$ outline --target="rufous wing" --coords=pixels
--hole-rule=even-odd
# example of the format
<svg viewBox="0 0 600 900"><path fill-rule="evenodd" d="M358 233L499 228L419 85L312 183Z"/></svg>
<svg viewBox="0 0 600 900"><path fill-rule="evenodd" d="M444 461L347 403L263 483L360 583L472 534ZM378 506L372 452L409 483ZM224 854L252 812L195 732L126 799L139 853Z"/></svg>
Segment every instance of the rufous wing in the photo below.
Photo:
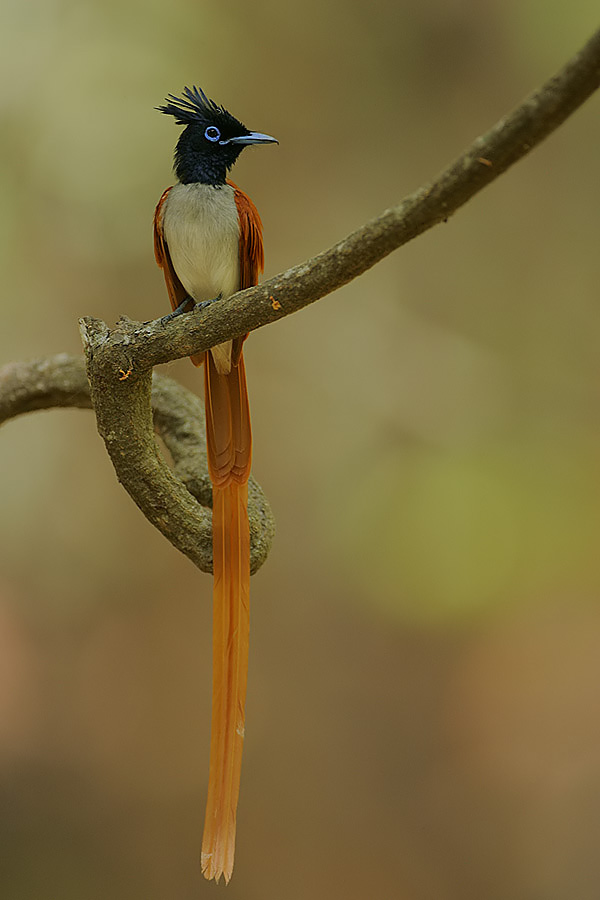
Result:
<svg viewBox="0 0 600 900"><path fill-rule="evenodd" d="M177 275L172 263L163 228L164 206L171 187L168 187L163 193L156 208L154 216L154 251L157 264L163 271L170 302L173 310L177 308L188 295Z"/></svg>
<svg viewBox="0 0 600 900"><path fill-rule="evenodd" d="M256 285L259 277L264 269L264 252L263 245L262 224L259 213L251 199L233 182L228 179L228 183L233 189L238 215L240 232L239 237L240 290ZM247 335L234 340L232 357L235 365L239 359L243 343Z"/></svg>
<svg viewBox="0 0 600 900"><path fill-rule="evenodd" d="M171 258L163 227L164 205L171 187L169 187L163 193L156 208L154 216L154 251L157 264L162 269L171 305L174 310L185 300L188 294L176 273ZM204 360L204 352L190 357L194 365L201 366Z"/></svg>

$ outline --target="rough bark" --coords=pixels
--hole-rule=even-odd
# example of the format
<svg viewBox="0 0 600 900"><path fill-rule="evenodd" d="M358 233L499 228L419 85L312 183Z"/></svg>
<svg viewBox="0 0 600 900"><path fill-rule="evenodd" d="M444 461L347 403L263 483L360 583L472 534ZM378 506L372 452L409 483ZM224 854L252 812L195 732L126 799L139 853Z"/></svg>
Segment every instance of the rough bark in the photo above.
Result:
<svg viewBox="0 0 600 900"><path fill-rule="evenodd" d="M172 380L156 374L142 379L142 383L121 391L128 399L124 404L114 400L114 389L110 403L103 402L103 384L99 382L96 389L101 395L96 404L96 412L119 480L126 485L134 500L153 524L203 571L212 572L211 484L207 471L203 406L198 397ZM0 423L31 411L59 407L93 408L84 358L61 354L27 363L13 363L0 368ZM251 563L253 573L262 565L269 551L274 532L274 522L269 505L259 485L251 478L249 484L249 514L251 534ZM172 459L172 471L165 462L156 444L155 433L160 436ZM104 418L106 407L111 420L107 423Z"/></svg>

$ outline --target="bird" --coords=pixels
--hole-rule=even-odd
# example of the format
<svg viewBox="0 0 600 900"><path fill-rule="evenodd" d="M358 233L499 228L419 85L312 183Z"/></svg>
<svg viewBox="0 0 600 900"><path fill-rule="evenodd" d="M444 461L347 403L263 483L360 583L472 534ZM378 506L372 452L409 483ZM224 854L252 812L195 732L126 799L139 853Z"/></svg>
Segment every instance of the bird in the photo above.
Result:
<svg viewBox="0 0 600 900"><path fill-rule="evenodd" d="M247 505L247 486L251 465L252 435L243 349L245 335L190 357L195 366L203 366L208 468L212 486L213 587L213 680L208 793L201 854L201 871L207 879L230 881L234 862L236 820L244 737L249 638L250 539ZM163 321L226 298L237 291L255 285L264 268L262 222L253 201L226 176L243 149L249 145L279 143L269 135L250 130L196 85L184 88L180 97L170 93L158 109L184 127L175 146L174 167L177 182L162 193L154 214L154 247L157 264L162 269L172 310Z"/></svg>

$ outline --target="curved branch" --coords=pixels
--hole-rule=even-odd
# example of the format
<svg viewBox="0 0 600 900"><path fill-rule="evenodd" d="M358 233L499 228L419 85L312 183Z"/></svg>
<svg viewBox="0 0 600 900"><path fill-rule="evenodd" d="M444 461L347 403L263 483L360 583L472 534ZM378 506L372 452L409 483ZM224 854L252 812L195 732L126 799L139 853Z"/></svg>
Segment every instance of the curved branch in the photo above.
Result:
<svg viewBox="0 0 600 900"><path fill-rule="evenodd" d="M299 310L349 282L393 251L454 213L467 201L534 148L573 113L600 86L600 29L577 54L555 75L511 113L501 119L485 134L477 139L439 176L327 250L256 287L249 288L203 310L195 310L163 326L160 320L142 325L122 318L110 337L115 343L125 345L130 358L140 367L148 367L199 352L224 341L244 334Z"/></svg>
<svg viewBox="0 0 600 900"><path fill-rule="evenodd" d="M64 354L54 356L33 361L9 363L0 368L0 425L12 418L33 411L58 407L70 407L91 409L90 392L83 359Z"/></svg>
<svg viewBox="0 0 600 900"><path fill-rule="evenodd" d="M536 146L590 96L600 85L600 30L562 70L463 152L460 157L434 180L313 259L203 310L196 310L165 325L159 320L142 324L123 318L112 332L103 322L87 317L80 321L92 398L99 428L120 480L149 519L177 547L206 572L211 568L210 517L162 460L154 439L151 403L152 366L199 352L288 315L344 285L405 243L451 215L468 200ZM155 418L161 424L178 471L202 504L209 504L210 493L197 424L197 401L188 399L176 429L166 409ZM18 413L51 405L89 405L81 390L81 371L68 362L70 376L44 393L45 372L38 371L27 392L24 386L24 371L17 364L4 371L4 387L10 386ZM265 558L274 527L266 501L257 504L251 525L254 539L253 571ZM194 448L193 462L188 454L190 441ZM0 397L0 421L3 407Z"/></svg>
<svg viewBox="0 0 600 900"><path fill-rule="evenodd" d="M109 441L114 452L118 452L130 439L134 448L127 447L125 462L113 459L118 475L149 520L156 526L203 571L212 572L211 487L207 469L203 406L199 398L169 378L154 374L152 381L151 406L155 429L170 453L174 464L172 473L158 453L153 431L147 436L147 443L143 448L138 444L139 432L125 437L123 441ZM63 407L92 408L90 389L83 358L62 354L30 362L9 364L0 369L0 424L19 415L36 410ZM249 484L249 514L251 534L251 564L253 573L260 567L268 555L274 532L274 522L269 505L259 485L251 478ZM147 454L156 460L157 476L150 470L151 508L143 505L134 479L132 491L127 469L131 458L133 466L139 462L147 474ZM179 504L179 515L172 521L174 496ZM164 486L165 479L168 483L167 497Z"/></svg>

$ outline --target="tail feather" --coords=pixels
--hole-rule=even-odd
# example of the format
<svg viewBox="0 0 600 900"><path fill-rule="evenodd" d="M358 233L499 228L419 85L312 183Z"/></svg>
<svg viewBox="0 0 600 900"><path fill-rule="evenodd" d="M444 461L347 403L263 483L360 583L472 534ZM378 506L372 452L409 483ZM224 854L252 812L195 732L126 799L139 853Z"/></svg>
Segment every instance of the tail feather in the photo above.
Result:
<svg viewBox="0 0 600 900"><path fill-rule="evenodd" d="M251 428L244 359L242 354L237 365L233 366L228 374L222 375L217 372L212 356L209 351L206 355L205 372L205 400L208 464L210 475L213 485L221 486L234 480L238 483L246 483L250 474L251 460Z"/></svg>
<svg viewBox="0 0 600 900"><path fill-rule="evenodd" d="M239 793L244 731L249 639L249 604L250 548L247 502L247 480L250 468L251 446L250 420L243 359L226 375L217 373L211 354L207 352L205 367L205 388L209 471L213 484L213 698L208 796L201 859L203 875L218 880L222 874L228 883L232 873L234 857L237 806Z"/></svg>

